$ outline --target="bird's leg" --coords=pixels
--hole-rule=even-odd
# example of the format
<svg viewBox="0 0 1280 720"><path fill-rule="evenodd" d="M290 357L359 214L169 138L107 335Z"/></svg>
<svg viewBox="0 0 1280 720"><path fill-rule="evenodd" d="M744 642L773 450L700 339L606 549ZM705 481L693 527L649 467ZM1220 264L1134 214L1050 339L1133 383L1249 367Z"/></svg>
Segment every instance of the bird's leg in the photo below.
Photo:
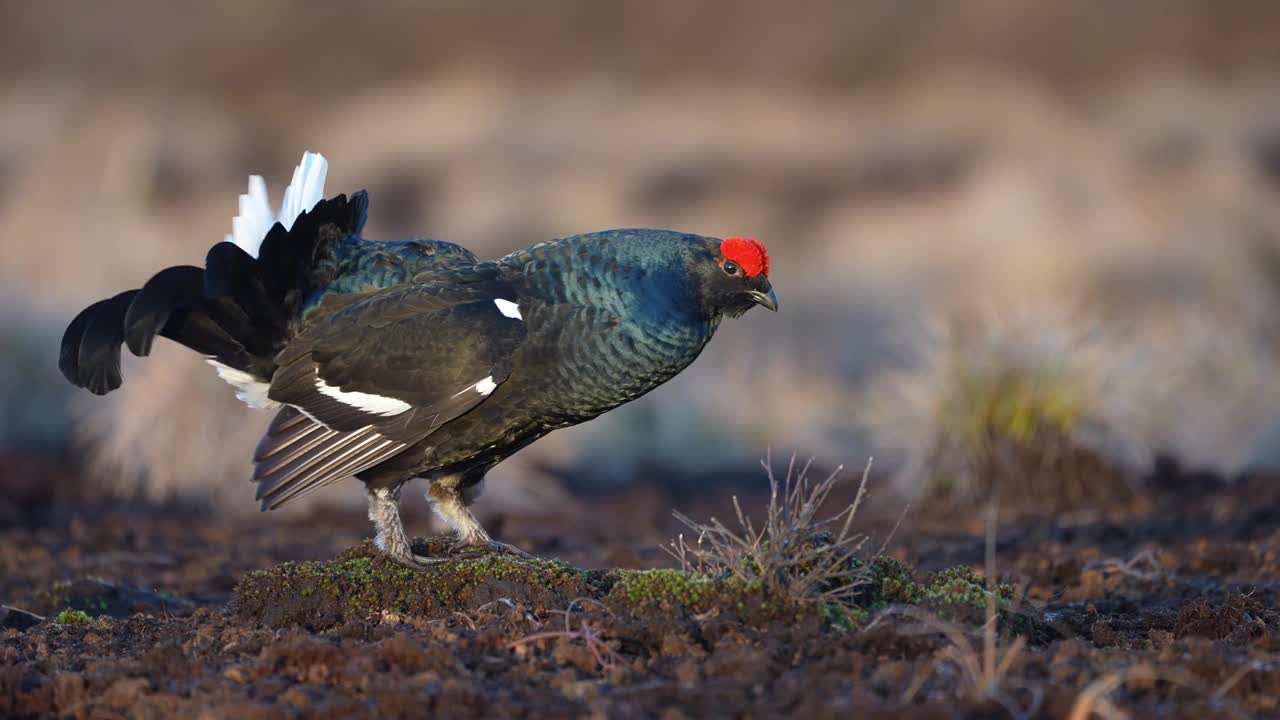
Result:
<svg viewBox="0 0 1280 720"><path fill-rule="evenodd" d="M532 556L516 547L492 539L475 518L467 506L481 493L479 484L460 489L460 485L464 477L461 473L435 478L428 489L427 498L434 512L455 531L460 544L477 548L484 548L528 558Z"/></svg>
<svg viewBox="0 0 1280 720"><path fill-rule="evenodd" d="M379 488L368 490L368 516L375 526L375 545L392 560L400 564L412 567L419 567L444 561L442 558L430 558L414 554L404 528L398 509L400 489Z"/></svg>

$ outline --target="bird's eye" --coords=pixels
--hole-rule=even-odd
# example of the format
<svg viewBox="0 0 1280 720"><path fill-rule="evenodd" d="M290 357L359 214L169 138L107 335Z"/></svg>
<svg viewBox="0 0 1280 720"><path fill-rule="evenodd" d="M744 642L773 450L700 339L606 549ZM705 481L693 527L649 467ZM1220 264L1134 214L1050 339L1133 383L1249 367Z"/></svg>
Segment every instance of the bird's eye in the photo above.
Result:
<svg viewBox="0 0 1280 720"><path fill-rule="evenodd" d="M741 271L740 267L734 262L730 260L726 260L722 265L724 272L729 275L739 275Z"/></svg>

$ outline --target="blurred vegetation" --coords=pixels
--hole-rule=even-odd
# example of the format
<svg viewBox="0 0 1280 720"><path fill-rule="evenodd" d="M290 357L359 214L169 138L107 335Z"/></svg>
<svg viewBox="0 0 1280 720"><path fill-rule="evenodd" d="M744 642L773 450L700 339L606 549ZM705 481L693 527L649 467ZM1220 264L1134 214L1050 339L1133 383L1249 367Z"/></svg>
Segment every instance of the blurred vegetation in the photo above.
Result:
<svg viewBox="0 0 1280 720"><path fill-rule="evenodd" d="M972 502L995 496L1014 503L1066 506L1129 494L1132 475L1143 471L1153 461L1139 431L1143 399L1131 386L1140 379L1116 360L1126 354L1128 342L1087 327L1060 333L1072 323L1062 317L1026 315L1017 321L982 320L974 331L954 322L930 342L923 343L918 362L883 374L871 388L859 415L874 443L890 452L897 461L899 487L915 495L939 495Z"/></svg>
<svg viewBox="0 0 1280 720"><path fill-rule="evenodd" d="M105 5L7 2L0 40L0 286L5 287L0 382L0 447L87 447L106 489L156 498L195 497L250 512L255 507L241 482L262 417L240 409L197 359L167 354L128 366L125 388L105 399L71 395L52 369L61 328L83 304L139 283L161 266L196 262L227 230L248 173L263 173L276 199L303 149L323 151L331 162L330 191L371 190L370 237L432 236L462 242L487 258L549 238L606 227L663 226L716 235L753 234L769 244L783 313L727 323L699 362L664 389L584 427L554 433L502 467L503 484L546 482L542 468L600 483L663 476L678 484L715 475L740 477L768 445L830 458L877 454L911 496L939 481L980 491L991 457L1018 468L1071 461L1124 476L1143 473L1154 450L1223 474L1280 460L1280 389L1268 379L1277 368L1277 275L1262 261L1280 249L1277 156L1280 5L1264 2L1048 2L892 0L774 2L370 2L358 11L334 2L221 0L192 6L131 0ZM1028 307L1050 307L1033 334L1068 337L1038 362L967 359L919 334L919 319L974 313L989 335ZM1108 328L1101 343L1073 335L1081 324Z"/></svg>
<svg viewBox="0 0 1280 720"><path fill-rule="evenodd" d="M1069 435L1075 430L1083 411L1081 398L1072 386L1070 377L1061 367L1018 370L1006 368L994 376L987 376L957 362L950 370L955 375L949 382L955 389L955 396L943 396L940 411L942 424L950 429L960 442L980 453L995 438L1006 438L1025 445L1044 432Z"/></svg>

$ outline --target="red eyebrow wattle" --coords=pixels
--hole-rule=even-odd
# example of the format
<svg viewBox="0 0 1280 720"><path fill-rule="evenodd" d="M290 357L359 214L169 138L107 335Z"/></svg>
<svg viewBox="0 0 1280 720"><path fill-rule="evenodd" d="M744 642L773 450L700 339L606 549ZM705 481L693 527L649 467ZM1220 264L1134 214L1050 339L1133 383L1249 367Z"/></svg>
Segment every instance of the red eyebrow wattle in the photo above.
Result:
<svg viewBox="0 0 1280 720"><path fill-rule="evenodd" d="M769 257L766 249L762 242L755 238L743 237L730 237L723 240L720 246L721 253L728 259L733 261L740 266L748 277L754 277L759 274L769 277Z"/></svg>

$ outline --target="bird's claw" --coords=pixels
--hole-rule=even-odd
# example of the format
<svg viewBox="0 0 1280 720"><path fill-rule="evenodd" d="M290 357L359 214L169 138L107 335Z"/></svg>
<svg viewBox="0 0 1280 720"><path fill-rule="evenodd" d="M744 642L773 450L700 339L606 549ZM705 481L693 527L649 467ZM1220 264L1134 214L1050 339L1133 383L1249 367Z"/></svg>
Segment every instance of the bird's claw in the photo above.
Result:
<svg viewBox="0 0 1280 720"><path fill-rule="evenodd" d="M510 555L520 560L535 560L535 556L515 546L487 538L464 541L451 557L475 557L493 553Z"/></svg>
<svg viewBox="0 0 1280 720"><path fill-rule="evenodd" d="M447 556L443 557L431 557L419 555L411 553L405 554L389 554L387 557L393 562L404 567L415 570L425 570L431 567L451 560L453 558Z"/></svg>
<svg viewBox="0 0 1280 720"><path fill-rule="evenodd" d="M445 554L429 556L418 555L406 549L402 552L387 552L386 557L397 564L414 570L425 570L441 564L462 559L471 559L493 553L509 555L520 561L534 560L536 557L517 547L485 537L467 540L462 540Z"/></svg>
<svg viewBox="0 0 1280 720"><path fill-rule="evenodd" d="M481 546L493 552L512 555L525 560L531 560L536 559L535 556L515 546L490 539Z"/></svg>

